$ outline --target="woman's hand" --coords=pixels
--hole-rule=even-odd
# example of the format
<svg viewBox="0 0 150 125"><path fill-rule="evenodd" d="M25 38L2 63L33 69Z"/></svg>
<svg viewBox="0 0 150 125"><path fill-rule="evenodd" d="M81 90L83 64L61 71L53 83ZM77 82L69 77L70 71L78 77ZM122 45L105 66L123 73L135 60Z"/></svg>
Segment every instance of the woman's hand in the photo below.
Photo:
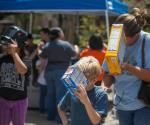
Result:
<svg viewBox="0 0 150 125"><path fill-rule="evenodd" d="M11 55L15 54L18 50L18 46L16 41L12 40L12 43L8 45L7 52L7 53Z"/></svg>
<svg viewBox="0 0 150 125"><path fill-rule="evenodd" d="M119 66L121 66L121 70L123 71L127 71L132 67L133 67L131 64L123 63Z"/></svg>
<svg viewBox="0 0 150 125"><path fill-rule="evenodd" d="M121 67L122 71L127 71L134 75L140 79L145 81L150 82L150 76L149 78L150 74L150 70L149 69L145 69L138 66L134 66L130 64L124 63L120 65L122 66Z"/></svg>
<svg viewBox="0 0 150 125"><path fill-rule="evenodd" d="M16 68L18 72L19 73L23 75L27 72L28 68L27 67L20 57L19 54L19 48L16 42L17 41L12 40L12 43L8 45L7 52L7 53L11 55L13 59L16 66Z"/></svg>

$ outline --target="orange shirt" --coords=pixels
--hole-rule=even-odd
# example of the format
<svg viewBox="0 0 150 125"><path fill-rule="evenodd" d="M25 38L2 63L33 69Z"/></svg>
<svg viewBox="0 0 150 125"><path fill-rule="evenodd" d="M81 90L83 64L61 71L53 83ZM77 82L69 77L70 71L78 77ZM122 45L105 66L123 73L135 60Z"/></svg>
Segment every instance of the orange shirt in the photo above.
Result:
<svg viewBox="0 0 150 125"><path fill-rule="evenodd" d="M80 58L83 57L88 56L92 56L95 57L99 62L101 66L105 57L106 51L107 50L93 50L89 48L85 49L80 53ZM102 80L104 76L104 72L99 76L98 80L101 81Z"/></svg>

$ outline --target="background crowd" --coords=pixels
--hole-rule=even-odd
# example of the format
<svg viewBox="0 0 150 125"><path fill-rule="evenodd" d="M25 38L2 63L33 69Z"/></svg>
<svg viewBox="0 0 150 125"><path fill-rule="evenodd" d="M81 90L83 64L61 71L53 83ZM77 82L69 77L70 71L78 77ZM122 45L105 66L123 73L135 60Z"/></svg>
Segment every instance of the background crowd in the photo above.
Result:
<svg viewBox="0 0 150 125"><path fill-rule="evenodd" d="M11 121L15 125L22 125L24 124L28 101L27 96L27 86L31 84L39 88L39 113L47 115L47 120L55 121L60 124L67 125L69 124L66 112L69 113L69 118L71 118L71 125L90 125L94 124L97 125L103 123L108 111L108 100L106 91L114 82L114 105L117 111L117 116L120 125L149 125L150 121L150 111L149 104L142 101L137 97L142 83L149 84L150 80L150 62L149 64L150 56L149 52L150 46L150 35L142 30L142 26L146 23L144 19L144 13L138 9L134 9L134 13L120 15L114 23L119 24L124 24L124 29L126 40L126 47L124 61L120 64L122 72L121 74L109 74L108 66L105 60L104 61L107 48L99 34L97 35L94 34L90 36L85 48L81 49L76 45L72 45L69 41L64 41L65 35L63 31L60 27L45 28L41 28L40 33L41 41L36 46L33 42L34 38L32 34L28 34L28 39L25 43L24 48L13 40L6 50L7 54L1 57L0 64L1 77L0 90L0 104L3 108L0 108L0 125L7 125ZM69 66L74 64L79 67L81 71L85 74L89 82L85 88L82 84L77 85L79 91L75 91L76 98L69 97L68 93L66 94L67 90L62 82L61 78L68 68ZM25 63L28 59L28 64ZM144 60L143 57L143 51L144 53Z"/></svg>

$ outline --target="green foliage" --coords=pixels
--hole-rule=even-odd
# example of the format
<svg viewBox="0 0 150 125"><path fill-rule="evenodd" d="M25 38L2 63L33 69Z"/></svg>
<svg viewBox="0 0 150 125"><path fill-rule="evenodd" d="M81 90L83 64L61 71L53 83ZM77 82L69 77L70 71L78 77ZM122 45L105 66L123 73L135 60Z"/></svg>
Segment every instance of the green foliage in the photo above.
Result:
<svg viewBox="0 0 150 125"><path fill-rule="evenodd" d="M41 42L41 39L34 39L33 43L37 45Z"/></svg>
<svg viewBox="0 0 150 125"><path fill-rule="evenodd" d="M150 26L146 26L143 30L149 33L150 33Z"/></svg>
<svg viewBox="0 0 150 125"><path fill-rule="evenodd" d="M41 29L41 27L33 27L32 29L32 33L35 34L39 34Z"/></svg>
<svg viewBox="0 0 150 125"><path fill-rule="evenodd" d="M80 25L79 40L79 46L84 47L87 45L87 42L90 36L94 34L97 34L103 36L101 37L105 37L106 36L105 31L105 27L104 22L101 21L100 23L100 19L98 17L94 16L82 16L80 19Z"/></svg>
<svg viewBox="0 0 150 125"><path fill-rule="evenodd" d="M29 25L29 14L25 13L21 14L20 12L20 14L16 13L17 14L14 14L15 21L17 25L22 27L23 28L28 31Z"/></svg>

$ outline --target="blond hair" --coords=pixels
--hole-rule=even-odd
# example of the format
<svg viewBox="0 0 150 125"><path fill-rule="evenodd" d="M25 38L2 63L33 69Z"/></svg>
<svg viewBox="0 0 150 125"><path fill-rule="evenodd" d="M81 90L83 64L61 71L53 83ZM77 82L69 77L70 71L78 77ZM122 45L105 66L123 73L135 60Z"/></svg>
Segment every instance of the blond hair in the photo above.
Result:
<svg viewBox="0 0 150 125"><path fill-rule="evenodd" d="M91 81L97 79L100 74L102 71L102 69L97 59L91 56L86 56L88 57L82 57L76 64L79 68L84 74L89 81Z"/></svg>

